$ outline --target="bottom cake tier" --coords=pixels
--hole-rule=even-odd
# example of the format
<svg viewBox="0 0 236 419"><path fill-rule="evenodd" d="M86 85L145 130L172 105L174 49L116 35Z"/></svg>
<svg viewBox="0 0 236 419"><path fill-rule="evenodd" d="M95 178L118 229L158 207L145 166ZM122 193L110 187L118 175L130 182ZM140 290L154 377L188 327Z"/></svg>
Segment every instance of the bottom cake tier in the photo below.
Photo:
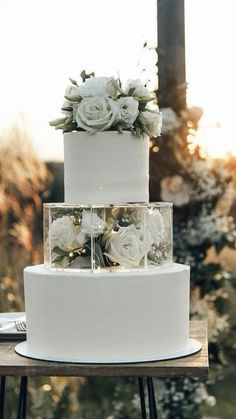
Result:
<svg viewBox="0 0 236 419"><path fill-rule="evenodd" d="M185 351L189 343L189 295L190 273L188 265L174 264L172 266L148 271L91 273L77 272L50 271L42 265L27 267L24 272L25 299L27 326L27 349L30 355L36 358L76 362L97 363L115 363L146 361L176 356Z"/></svg>

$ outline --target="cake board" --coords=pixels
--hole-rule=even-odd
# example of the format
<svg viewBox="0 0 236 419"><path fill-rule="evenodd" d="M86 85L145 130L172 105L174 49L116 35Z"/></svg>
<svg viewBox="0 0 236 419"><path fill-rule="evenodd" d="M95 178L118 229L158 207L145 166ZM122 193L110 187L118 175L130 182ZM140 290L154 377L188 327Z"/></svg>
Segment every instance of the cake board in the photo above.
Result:
<svg viewBox="0 0 236 419"><path fill-rule="evenodd" d="M16 345L15 348L16 353L22 356L29 358L40 360L59 362L74 363L97 364L115 364L147 362L155 361L159 361L170 360L190 356L198 352L202 349L202 344L197 340L189 337L188 341L187 346L181 351L170 354L157 355L153 354L153 356L146 356L135 358L136 357L128 358L100 359L93 358L95 359L74 358L47 356L43 356L29 351L27 345L27 341L22 342Z"/></svg>

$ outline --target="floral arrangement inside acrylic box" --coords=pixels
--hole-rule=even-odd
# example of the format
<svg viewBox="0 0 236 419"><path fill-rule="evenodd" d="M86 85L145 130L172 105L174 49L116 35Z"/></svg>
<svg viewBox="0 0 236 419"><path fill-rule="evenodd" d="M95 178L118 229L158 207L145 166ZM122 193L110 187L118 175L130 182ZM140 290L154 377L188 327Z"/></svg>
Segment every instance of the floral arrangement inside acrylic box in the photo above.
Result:
<svg viewBox="0 0 236 419"><path fill-rule="evenodd" d="M86 131L92 134L100 131L111 130L121 132L125 130L131 131L136 137L141 137L145 134L152 138L156 137L160 135L161 124L162 118L157 105L152 103L156 98L150 94L148 90L140 80L129 80L124 88L119 78L118 80L113 77L94 77L94 73L87 75L83 71L81 75L83 82L79 85L76 80L70 79L71 84L66 89L64 96L65 100L62 105L61 110L64 116L49 123L57 129L61 129L65 132L80 131Z"/></svg>
<svg viewBox="0 0 236 419"><path fill-rule="evenodd" d="M153 203L151 204L130 204L118 206L107 205L102 207L94 205L86 206L78 206L62 204L44 204L44 231L45 253L45 262L48 267L56 269L96 270L147 269L172 263L172 203Z"/></svg>

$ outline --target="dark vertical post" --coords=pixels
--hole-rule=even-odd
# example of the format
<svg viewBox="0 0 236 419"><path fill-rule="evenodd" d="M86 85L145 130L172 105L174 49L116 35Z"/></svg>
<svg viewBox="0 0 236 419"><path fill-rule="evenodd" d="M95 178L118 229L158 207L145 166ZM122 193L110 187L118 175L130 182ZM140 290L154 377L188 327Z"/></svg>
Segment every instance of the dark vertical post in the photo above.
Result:
<svg viewBox="0 0 236 419"><path fill-rule="evenodd" d="M158 32L158 76L159 84L158 93L159 107L171 107L177 111L184 108L186 103L186 92L185 85L186 81L185 64L185 29L184 6L184 0L157 0ZM181 94L179 93L182 88Z"/></svg>
<svg viewBox="0 0 236 419"><path fill-rule="evenodd" d="M4 417L4 411L5 395L5 386L6 378L5 376L1 376L0 379L0 419L3 419Z"/></svg>
<svg viewBox="0 0 236 419"><path fill-rule="evenodd" d="M158 419L158 415L156 403L155 396L154 388L153 383L153 378L151 377L147 377L147 383L148 393L149 405L150 419Z"/></svg>
<svg viewBox="0 0 236 419"><path fill-rule="evenodd" d="M142 419L147 419L146 412L145 398L144 387L144 379L143 377L139 377L138 379L139 391L140 397L141 409Z"/></svg>
<svg viewBox="0 0 236 419"><path fill-rule="evenodd" d="M20 389L18 401L17 412L17 419L26 419L27 400L27 389L28 377L26 376L22 376L20 380Z"/></svg>

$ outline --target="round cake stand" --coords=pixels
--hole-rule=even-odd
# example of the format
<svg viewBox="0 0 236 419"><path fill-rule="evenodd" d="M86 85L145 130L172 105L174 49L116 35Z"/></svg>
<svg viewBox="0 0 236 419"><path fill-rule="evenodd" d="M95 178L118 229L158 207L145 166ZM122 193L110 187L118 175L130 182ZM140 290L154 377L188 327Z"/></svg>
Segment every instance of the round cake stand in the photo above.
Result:
<svg viewBox="0 0 236 419"><path fill-rule="evenodd" d="M27 341L22 342L16 345L15 349L16 353L22 356L34 359L40 360L60 362L73 363L99 364L111 364L130 363L134 363L155 361L168 360L189 356L194 354L200 351L202 347L201 343L195 339L189 338L186 347L181 351L175 353L164 355L156 355L142 356L129 358L105 359L86 359L78 357L79 358L61 357L41 355L29 351L27 345Z"/></svg>

